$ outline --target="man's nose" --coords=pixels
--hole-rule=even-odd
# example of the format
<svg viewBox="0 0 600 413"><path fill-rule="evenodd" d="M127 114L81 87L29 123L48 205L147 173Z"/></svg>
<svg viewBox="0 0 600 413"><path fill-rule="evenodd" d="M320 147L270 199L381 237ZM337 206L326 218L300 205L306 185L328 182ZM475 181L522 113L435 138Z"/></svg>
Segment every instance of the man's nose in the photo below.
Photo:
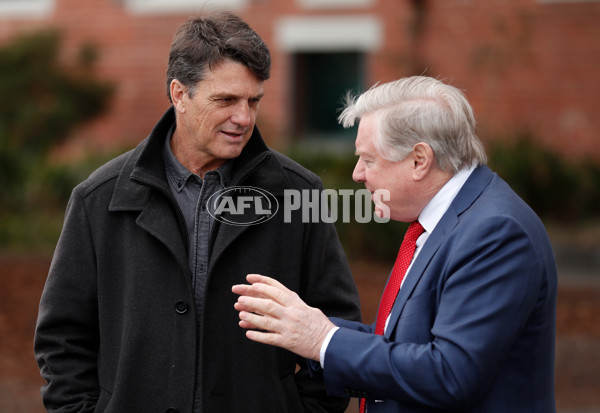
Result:
<svg viewBox="0 0 600 413"><path fill-rule="evenodd" d="M352 178L354 181L358 183L365 182L365 173L364 166L362 160L359 159L353 171Z"/></svg>
<svg viewBox="0 0 600 413"><path fill-rule="evenodd" d="M236 107L231 119L233 123L235 123L243 127L247 127L251 125L253 117L253 112L246 101L241 101Z"/></svg>

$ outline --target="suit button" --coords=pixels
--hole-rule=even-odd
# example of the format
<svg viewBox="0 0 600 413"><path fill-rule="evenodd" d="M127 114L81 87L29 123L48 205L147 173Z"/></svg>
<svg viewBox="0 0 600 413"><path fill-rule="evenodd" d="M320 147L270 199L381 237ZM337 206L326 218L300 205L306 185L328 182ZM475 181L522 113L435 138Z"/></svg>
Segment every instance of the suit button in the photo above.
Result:
<svg viewBox="0 0 600 413"><path fill-rule="evenodd" d="M183 314L187 312L188 310L188 306L186 302L182 301L178 301L175 306L175 309L178 314ZM177 412L174 410L173 410L173 413Z"/></svg>

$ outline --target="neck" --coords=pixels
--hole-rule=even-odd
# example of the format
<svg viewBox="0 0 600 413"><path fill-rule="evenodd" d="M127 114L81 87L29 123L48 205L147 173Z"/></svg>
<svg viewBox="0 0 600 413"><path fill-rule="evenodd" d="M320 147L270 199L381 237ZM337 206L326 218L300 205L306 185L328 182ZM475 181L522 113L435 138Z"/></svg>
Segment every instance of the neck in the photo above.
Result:
<svg viewBox="0 0 600 413"><path fill-rule="evenodd" d="M218 159L218 160L203 152L197 150L191 145L190 145L188 140L183 139L176 129L173 134L171 139L170 146L173 153L177 160L191 172L203 178L205 173L209 171L215 170L225 163L225 160Z"/></svg>
<svg viewBox="0 0 600 413"><path fill-rule="evenodd" d="M422 195L421 198L421 206L420 211L427 205L452 177L453 175L450 173L434 167L426 177L426 180L421 187L420 191Z"/></svg>

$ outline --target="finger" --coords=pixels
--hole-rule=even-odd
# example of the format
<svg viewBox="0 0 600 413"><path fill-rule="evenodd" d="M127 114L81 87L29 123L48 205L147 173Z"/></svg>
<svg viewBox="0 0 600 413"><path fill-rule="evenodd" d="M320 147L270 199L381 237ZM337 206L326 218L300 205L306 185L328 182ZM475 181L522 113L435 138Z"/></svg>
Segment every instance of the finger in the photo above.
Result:
<svg viewBox="0 0 600 413"><path fill-rule="evenodd" d="M257 329L257 326L254 325L246 321L242 320L239 321L239 325L241 328L248 329Z"/></svg>
<svg viewBox="0 0 600 413"><path fill-rule="evenodd" d="M254 341L265 344L281 347L283 347L281 337L277 334L272 333L253 330L247 330L246 333L246 337Z"/></svg>
<svg viewBox="0 0 600 413"><path fill-rule="evenodd" d="M259 315L250 312L243 311L239 313L240 320L245 323L242 325L250 326L255 329L278 333L278 327L279 329L278 320L271 317Z"/></svg>
<svg viewBox="0 0 600 413"><path fill-rule="evenodd" d="M246 286L246 288L236 287L234 291L235 292L241 295L247 295L265 298L270 298L279 303L285 305L292 303L297 296L297 294L287 288L277 280L273 278L259 274L252 273L247 275L246 279L250 282L251 286Z"/></svg>
<svg viewBox="0 0 600 413"><path fill-rule="evenodd" d="M248 274L246 278L248 282L252 284L259 283L267 284L280 289L287 289L285 286L275 279L270 277L259 274Z"/></svg>
<svg viewBox="0 0 600 413"><path fill-rule="evenodd" d="M234 304L234 308L239 312L244 311L248 312L252 312L252 310L250 307L243 305L243 304L236 301Z"/></svg>
<svg viewBox="0 0 600 413"><path fill-rule="evenodd" d="M284 306L290 305L296 297L296 294L278 282L271 280L275 283L269 284L258 282L254 283L248 290L246 296L251 296L259 298L266 298L274 301Z"/></svg>
<svg viewBox="0 0 600 413"><path fill-rule="evenodd" d="M260 286L267 286L264 284L258 283L253 285L242 284L234 285L232 287L232 292L241 296L246 296L260 298L270 298L268 294L265 294L265 291L269 292ZM273 291L270 292L273 293Z"/></svg>
<svg viewBox="0 0 600 413"><path fill-rule="evenodd" d="M258 298L254 297L246 296L240 296L237 302L239 305L238 307L243 311L255 313L262 315L268 315L272 317L279 318L281 317L283 309L281 305L271 299Z"/></svg>
<svg viewBox="0 0 600 413"><path fill-rule="evenodd" d="M245 284L240 284L236 285L233 285L232 288L232 292L239 295L247 295L250 286Z"/></svg>
<svg viewBox="0 0 600 413"><path fill-rule="evenodd" d="M260 313L258 309L251 307L247 305L242 304L242 303L237 302L235 303L234 304L234 308L239 312L243 311L247 312L251 312L255 313L259 315L266 315L261 313Z"/></svg>

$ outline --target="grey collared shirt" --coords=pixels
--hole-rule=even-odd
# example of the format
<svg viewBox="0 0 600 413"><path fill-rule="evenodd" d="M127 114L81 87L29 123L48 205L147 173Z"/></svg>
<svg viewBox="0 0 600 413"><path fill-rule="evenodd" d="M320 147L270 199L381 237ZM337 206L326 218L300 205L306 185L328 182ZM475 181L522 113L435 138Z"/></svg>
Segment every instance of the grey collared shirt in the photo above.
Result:
<svg viewBox="0 0 600 413"><path fill-rule="evenodd" d="M189 264L192 274L192 283L198 322L202 319L200 311L207 282L207 277L210 260L211 247L210 242L214 219L207 209L207 202L214 193L228 186L231 173L231 161L227 162L215 171L206 172L203 178L189 171L186 167L182 165L172 152L170 144L174 128L169 133L165 142L163 154L168 182L172 193L183 214L188 232L189 256ZM201 401L201 390L199 386L199 371L196 375L196 385L194 401L194 412L202 412ZM201 342L201 329L198 325L197 332L197 340ZM197 357L199 363L201 357Z"/></svg>
<svg viewBox="0 0 600 413"><path fill-rule="evenodd" d="M189 253L189 262L195 285L197 276L202 276L206 275L210 254L210 235L214 222L214 218L207 210L207 201L214 193L228 186L231 169L231 162L227 162L217 170L206 172L203 178L193 173L180 163L171 150L170 144L173 130L167 137L164 148L164 157L166 173L171 191L184 216L188 233Z"/></svg>

